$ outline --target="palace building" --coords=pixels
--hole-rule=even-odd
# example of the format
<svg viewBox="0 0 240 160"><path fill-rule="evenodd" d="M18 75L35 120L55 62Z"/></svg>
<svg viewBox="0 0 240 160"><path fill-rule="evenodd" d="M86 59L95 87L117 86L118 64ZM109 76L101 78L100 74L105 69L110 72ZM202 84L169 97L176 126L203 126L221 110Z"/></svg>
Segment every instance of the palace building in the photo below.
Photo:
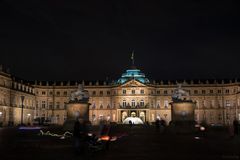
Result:
<svg viewBox="0 0 240 160"><path fill-rule="evenodd" d="M200 122L205 121L209 124L231 124L236 117L240 121L240 81L236 79L234 80L194 80L172 81L151 81L137 67L132 67L125 72L118 80L110 82L104 81L77 81L57 82L39 81L31 82L16 78L12 75L4 70L2 66L0 68L0 123L3 125L17 125L21 123L21 115L23 112L23 123L28 124L32 124L35 119L49 120L53 123L62 125L66 119L66 104L68 103L70 94L77 90L78 84L83 84L85 89L89 92L90 97L89 102L91 104L89 108L89 115L90 121L94 124L98 124L99 121L104 119L112 122L121 123L128 117L139 117L142 121L151 123L155 121L157 117L165 120L169 123L171 120L171 107L169 104L172 100L172 96L174 89L178 87L178 83L181 83L184 90L188 91L191 99L196 102L195 117L195 121Z"/></svg>

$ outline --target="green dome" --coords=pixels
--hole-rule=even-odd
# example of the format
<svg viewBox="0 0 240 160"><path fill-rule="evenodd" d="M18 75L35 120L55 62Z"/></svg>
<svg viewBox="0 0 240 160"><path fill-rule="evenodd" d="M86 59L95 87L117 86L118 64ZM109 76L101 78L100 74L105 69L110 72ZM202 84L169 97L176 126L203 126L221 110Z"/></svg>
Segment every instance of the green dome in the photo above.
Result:
<svg viewBox="0 0 240 160"><path fill-rule="evenodd" d="M133 68L132 69L128 69L125 73L122 74L121 78L119 78L117 82L118 84L122 84L132 79L134 79L140 82L146 84L144 83L149 83L149 80L144 76L146 75L139 70L140 69Z"/></svg>

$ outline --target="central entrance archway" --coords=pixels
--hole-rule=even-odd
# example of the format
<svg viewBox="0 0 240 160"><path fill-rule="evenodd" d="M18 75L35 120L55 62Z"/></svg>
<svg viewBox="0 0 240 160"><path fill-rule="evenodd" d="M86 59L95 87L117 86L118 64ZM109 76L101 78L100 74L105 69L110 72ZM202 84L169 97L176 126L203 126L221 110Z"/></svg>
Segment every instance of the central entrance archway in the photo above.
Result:
<svg viewBox="0 0 240 160"><path fill-rule="evenodd" d="M129 123L136 124L144 124L144 122L138 117L127 117L123 122L123 124L131 124Z"/></svg>
<svg viewBox="0 0 240 160"><path fill-rule="evenodd" d="M122 109L118 111L118 122L126 124L130 123L129 122L129 120L136 121L136 123L140 123L141 124L146 122L146 120L147 122L149 117L148 114L148 110L140 109Z"/></svg>

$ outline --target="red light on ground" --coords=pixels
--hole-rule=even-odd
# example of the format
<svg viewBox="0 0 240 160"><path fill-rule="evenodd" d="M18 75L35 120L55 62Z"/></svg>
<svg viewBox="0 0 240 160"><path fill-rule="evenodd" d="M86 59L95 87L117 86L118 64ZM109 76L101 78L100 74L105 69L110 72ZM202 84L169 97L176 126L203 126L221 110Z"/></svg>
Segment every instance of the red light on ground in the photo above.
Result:
<svg viewBox="0 0 240 160"><path fill-rule="evenodd" d="M109 141L110 139L110 137L108 136L102 136L100 139L104 141Z"/></svg>

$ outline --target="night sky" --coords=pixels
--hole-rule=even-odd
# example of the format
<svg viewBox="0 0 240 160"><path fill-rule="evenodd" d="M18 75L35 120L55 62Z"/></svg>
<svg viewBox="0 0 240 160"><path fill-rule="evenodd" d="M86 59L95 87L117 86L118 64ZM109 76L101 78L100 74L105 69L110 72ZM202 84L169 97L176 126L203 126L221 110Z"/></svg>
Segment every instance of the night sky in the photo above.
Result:
<svg viewBox="0 0 240 160"><path fill-rule="evenodd" d="M149 79L163 80L186 79L215 79L240 77L240 18L239 7L235 1L228 0L224 1L216 0L206 1L157 0L153 1L149 0L144 1L140 0L30 0L23 1L14 0L1 0L0 5L0 64L10 68L12 74L27 80L94 80L117 79L131 65L130 56L134 49L136 66L144 72Z"/></svg>

